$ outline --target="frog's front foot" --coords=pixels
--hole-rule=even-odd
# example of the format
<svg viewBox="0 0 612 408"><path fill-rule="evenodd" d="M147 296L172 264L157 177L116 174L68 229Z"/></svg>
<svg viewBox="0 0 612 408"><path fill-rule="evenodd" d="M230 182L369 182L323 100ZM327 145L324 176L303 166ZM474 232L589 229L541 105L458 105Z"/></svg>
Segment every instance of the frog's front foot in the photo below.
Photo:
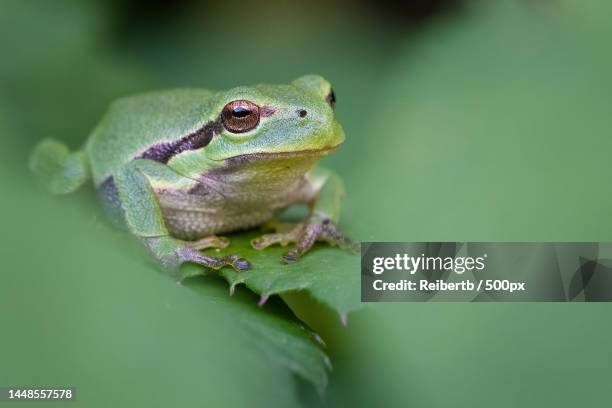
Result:
<svg viewBox="0 0 612 408"><path fill-rule="evenodd" d="M338 246L343 249L348 249L352 248L352 242L341 233L334 222L328 218L312 215L306 220L295 225L291 228L287 229L286 224L274 223L270 225L277 231L274 233L266 234L251 241L251 246L255 249L262 250L271 245L278 244L284 246L290 243L295 243L294 247L283 255L283 260L288 263L297 261L302 256L309 251L316 241L323 241L333 246Z"/></svg>

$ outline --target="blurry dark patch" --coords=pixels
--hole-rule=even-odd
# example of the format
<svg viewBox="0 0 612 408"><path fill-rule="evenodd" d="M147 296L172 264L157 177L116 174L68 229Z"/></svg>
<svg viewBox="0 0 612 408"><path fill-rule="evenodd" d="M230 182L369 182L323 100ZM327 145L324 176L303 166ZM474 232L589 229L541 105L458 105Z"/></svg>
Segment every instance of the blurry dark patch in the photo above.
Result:
<svg viewBox="0 0 612 408"><path fill-rule="evenodd" d="M136 158L138 158L154 160L166 164L173 157L185 151L192 150L196 150L204 147L209 144L213 137L217 134L221 133L222 129L220 117L214 121L209 122L199 129L192 133L176 141L155 144Z"/></svg>
<svg viewBox="0 0 612 408"><path fill-rule="evenodd" d="M194 0L176 0L172 1L158 0L111 0L111 8L113 11L113 31L120 35L135 29L138 30L143 27L155 27L173 20L181 19L200 6L201 2Z"/></svg>
<svg viewBox="0 0 612 408"><path fill-rule="evenodd" d="M205 19L213 20L226 16L226 10L232 7L223 0L209 0L205 1L187 0L164 1L160 0L131 0L127 1L113 0L110 5L113 12L113 20L112 32L120 37L126 34L159 29L177 22L183 24L196 14L200 23ZM423 25L438 17L457 10L460 6L464 4L466 0L414 0L410 1L390 0L386 1L374 0L346 0L339 1L336 7L359 11L389 28L412 28ZM329 7L329 3L323 0L313 0L308 3L311 8L325 10ZM238 16L235 23L239 24L242 17ZM300 10L296 3L295 9Z"/></svg>
<svg viewBox="0 0 612 408"><path fill-rule="evenodd" d="M440 16L457 11L465 2L465 0L414 0L410 1L390 0L386 1L368 0L360 0L356 3L360 3L363 7L367 8L367 12L384 17L388 22L392 22L399 25L405 22L409 22L413 25L418 25L425 24L434 19Z"/></svg>
<svg viewBox="0 0 612 408"><path fill-rule="evenodd" d="M299 110L298 109L298 114L300 118L303 118L307 116L307 111L303 109Z"/></svg>

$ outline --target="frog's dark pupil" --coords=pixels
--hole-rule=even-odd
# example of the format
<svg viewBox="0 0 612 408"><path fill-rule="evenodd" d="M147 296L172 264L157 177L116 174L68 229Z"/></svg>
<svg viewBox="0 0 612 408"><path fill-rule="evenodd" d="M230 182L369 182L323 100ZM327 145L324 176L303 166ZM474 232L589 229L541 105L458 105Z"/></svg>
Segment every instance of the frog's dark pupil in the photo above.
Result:
<svg viewBox="0 0 612 408"><path fill-rule="evenodd" d="M237 106L239 107L235 107L232 111L232 115L236 118L243 118L251 114L251 112L250 110L243 107Z"/></svg>

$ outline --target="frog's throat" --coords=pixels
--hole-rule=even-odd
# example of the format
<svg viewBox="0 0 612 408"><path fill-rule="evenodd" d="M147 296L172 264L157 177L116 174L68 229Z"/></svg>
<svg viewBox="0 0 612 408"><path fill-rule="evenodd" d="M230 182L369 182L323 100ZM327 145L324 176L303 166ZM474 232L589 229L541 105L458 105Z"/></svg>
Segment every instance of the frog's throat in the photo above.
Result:
<svg viewBox="0 0 612 408"><path fill-rule="evenodd" d="M309 158L323 157L339 147L339 145L321 149L309 149L287 152L265 152L244 154L235 156L229 158L223 159L224 165L229 167L238 166L254 162L265 161L273 161L278 159L301 158Z"/></svg>

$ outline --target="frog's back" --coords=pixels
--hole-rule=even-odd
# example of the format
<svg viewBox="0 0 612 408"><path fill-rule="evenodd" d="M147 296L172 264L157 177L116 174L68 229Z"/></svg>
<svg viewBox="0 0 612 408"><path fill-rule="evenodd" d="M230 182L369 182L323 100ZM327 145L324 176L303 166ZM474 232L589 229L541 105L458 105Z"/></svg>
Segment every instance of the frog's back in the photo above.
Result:
<svg viewBox="0 0 612 408"><path fill-rule="evenodd" d="M111 176L126 163L142 154L146 149L156 144L175 140L197 129L210 119L213 92L205 89L175 89L152 92L121 98L111 104L106 114L90 136L85 148L91 167L95 184L98 185Z"/></svg>

